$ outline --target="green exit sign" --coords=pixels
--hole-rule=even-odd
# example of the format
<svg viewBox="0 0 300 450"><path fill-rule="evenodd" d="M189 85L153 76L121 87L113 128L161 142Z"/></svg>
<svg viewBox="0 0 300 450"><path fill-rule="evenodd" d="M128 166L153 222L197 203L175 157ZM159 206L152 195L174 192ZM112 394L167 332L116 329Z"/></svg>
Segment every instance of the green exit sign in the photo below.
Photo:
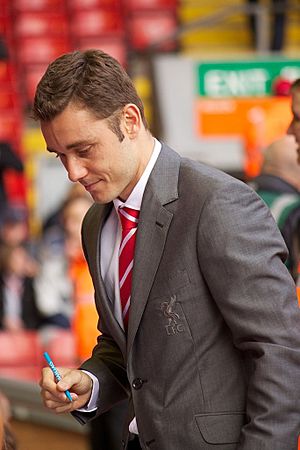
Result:
<svg viewBox="0 0 300 450"><path fill-rule="evenodd" d="M216 98L225 97L239 97L268 96L273 94L272 86L274 81L279 77L292 81L300 77L300 60L269 60L264 61L246 61L236 62L227 61L198 63L197 66L198 85L197 90L198 95Z"/></svg>

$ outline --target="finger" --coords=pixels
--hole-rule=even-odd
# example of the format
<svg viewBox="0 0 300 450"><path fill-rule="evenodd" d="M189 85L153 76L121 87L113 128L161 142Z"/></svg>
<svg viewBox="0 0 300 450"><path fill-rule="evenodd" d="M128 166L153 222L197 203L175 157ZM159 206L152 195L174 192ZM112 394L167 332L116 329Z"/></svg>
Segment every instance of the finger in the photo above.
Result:
<svg viewBox="0 0 300 450"><path fill-rule="evenodd" d="M45 399L44 403L46 407L50 409L54 412L58 414L64 413L68 413L80 408L84 405L83 404L82 400L75 395L75 396L72 395L73 400L71 403L67 397L66 397L64 402L51 399Z"/></svg>
<svg viewBox="0 0 300 450"><path fill-rule="evenodd" d="M70 391L74 391L78 394L86 393L87 391L91 389L92 383L90 377L80 370L74 369L68 371L64 373L61 379L57 384L58 390L63 391L69 390Z"/></svg>
<svg viewBox="0 0 300 450"><path fill-rule="evenodd" d="M65 386L66 387L70 388L72 386L79 384L81 381L81 371L77 369L69 369L65 370L61 369L61 381Z"/></svg>
<svg viewBox="0 0 300 450"><path fill-rule="evenodd" d="M62 414L69 413L75 410L76 409L69 401L69 404L67 405L61 406L61 405L54 409L54 412L57 414Z"/></svg>
<svg viewBox="0 0 300 450"><path fill-rule="evenodd" d="M50 392L46 390L42 390L41 393L42 399L44 404L51 409L65 403L64 397L59 393L59 395L54 395Z"/></svg>
<svg viewBox="0 0 300 450"><path fill-rule="evenodd" d="M60 411L68 411L74 409L73 406L73 402L69 402L71 401L63 394L59 394L59 396L54 396L50 393L47 391L41 391L42 398L44 406L53 411L56 412L57 408ZM74 401L76 401L77 397L75 393L74 397Z"/></svg>
<svg viewBox="0 0 300 450"><path fill-rule="evenodd" d="M54 376L51 370L51 369L46 367L42 369L42 374L41 378L39 382L40 387L50 391L55 390L56 383L55 380Z"/></svg>
<svg viewBox="0 0 300 450"><path fill-rule="evenodd" d="M50 401L45 403L45 406L50 410L56 414L59 414L68 413L74 410L75 409L71 402L66 403L64 404Z"/></svg>
<svg viewBox="0 0 300 450"><path fill-rule="evenodd" d="M53 402L55 402L59 404L67 403L72 403L63 390L62 392L56 384L55 386L55 390L50 391L46 389L42 388L41 391L41 395L44 401L48 401L49 400ZM76 393L72 392L73 393L70 393L72 400L72 401L76 401L78 399L78 395Z"/></svg>

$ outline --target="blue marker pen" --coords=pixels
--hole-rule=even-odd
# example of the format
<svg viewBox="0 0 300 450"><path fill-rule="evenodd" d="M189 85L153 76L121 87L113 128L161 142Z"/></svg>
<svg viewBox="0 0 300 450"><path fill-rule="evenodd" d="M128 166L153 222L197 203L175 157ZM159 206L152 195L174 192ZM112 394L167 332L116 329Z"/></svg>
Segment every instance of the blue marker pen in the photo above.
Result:
<svg viewBox="0 0 300 450"><path fill-rule="evenodd" d="M50 357L48 353L49 352L44 352L44 354L43 354L46 360L54 375L57 382L61 380L61 377L58 371ZM70 402L72 402L72 398L70 393L69 390L66 390L65 393Z"/></svg>

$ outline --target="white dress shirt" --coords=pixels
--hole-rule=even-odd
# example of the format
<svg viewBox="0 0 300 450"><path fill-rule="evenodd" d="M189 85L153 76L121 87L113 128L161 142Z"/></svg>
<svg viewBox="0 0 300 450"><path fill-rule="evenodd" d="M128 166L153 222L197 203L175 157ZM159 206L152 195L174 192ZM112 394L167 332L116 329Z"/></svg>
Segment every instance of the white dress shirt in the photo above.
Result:
<svg viewBox="0 0 300 450"><path fill-rule="evenodd" d="M101 273L106 289L107 294L113 305L114 314L121 327L124 329L120 297L119 280L119 260L118 256L121 239L121 225L118 213L118 209L124 207L128 207L136 210L140 210L145 188L153 168L161 150L161 143L154 138L154 148L150 159L141 177L128 198L125 202L118 199L113 200L114 206L103 227L101 235L101 253L100 257ZM100 387L97 378L88 372L93 380L93 391L89 402L86 408L81 409L81 411L92 411L96 409L96 403ZM129 426L130 432L138 434L135 417Z"/></svg>

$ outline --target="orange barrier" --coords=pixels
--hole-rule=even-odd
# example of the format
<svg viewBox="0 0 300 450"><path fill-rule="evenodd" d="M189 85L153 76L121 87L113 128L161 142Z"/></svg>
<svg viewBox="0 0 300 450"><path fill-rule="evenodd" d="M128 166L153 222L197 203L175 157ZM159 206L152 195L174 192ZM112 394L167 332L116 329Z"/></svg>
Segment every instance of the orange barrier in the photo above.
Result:
<svg viewBox="0 0 300 450"><path fill-rule="evenodd" d="M291 121L292 117L289 97L244 97L242 98L203 98L199 99L196 105L196 124L199 137L223 138L236 137L240 137L244 140L245 154L245 173L249 178L259 175L262 161L262 150L273 141L285 134L288 127Z"/></svg>
<svg viewBox="0 0 300 450"><path fill-rule="evenodd" d="M76 342L76 351L78 356L81 361L87 359L91 354L93 347L96 345L99 332L97 328L98 319L98 315L94 301L94 289L92 281L85 258L81 250L80 250L76 257L73 258L69 265L69 272L74 288L74 313L72 322L72 326Z"/></svg>

